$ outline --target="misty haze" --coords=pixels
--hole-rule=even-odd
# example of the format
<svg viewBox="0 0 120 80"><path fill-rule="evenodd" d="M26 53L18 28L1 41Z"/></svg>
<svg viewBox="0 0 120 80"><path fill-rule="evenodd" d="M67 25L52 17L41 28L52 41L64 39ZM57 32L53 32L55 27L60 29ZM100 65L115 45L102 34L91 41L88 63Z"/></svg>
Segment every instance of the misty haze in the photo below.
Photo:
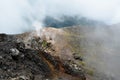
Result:
<svg viewBox="0 0 120 80"><path fill-rule="evenodd" d="M59 0L5 0L1 0L0 3L0 61L0 80L58 80L120 80L120 62L119 64L120 58L120 37L119 39L120 31L120 1L118 0L63 0L65 1ZM17 67L18 64L18 68L15 72L14 68L6 67L6 65L11 66L13 65ZM14 72L10 74L9 71L12 72L12 68ZM68 61L71 64L67 64ZM35 78L31 78L32 75ZM43 53L39 55L38 53ZM52 73L52 75L47 75ZM24 45L24 47L20 47ZM12 56L10 60L10 56ZM25 67L25 72L24 70Z"/></svg>

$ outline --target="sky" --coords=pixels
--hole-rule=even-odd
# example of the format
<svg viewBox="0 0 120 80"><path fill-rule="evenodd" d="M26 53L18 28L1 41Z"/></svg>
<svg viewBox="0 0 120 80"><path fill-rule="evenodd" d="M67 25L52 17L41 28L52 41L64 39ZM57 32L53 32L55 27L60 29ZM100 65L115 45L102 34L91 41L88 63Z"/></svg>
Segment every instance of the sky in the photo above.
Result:
<svg viewBox="0 0 120 80"><path fill-rule="evenodd" d="M47 16L49 15L50 16L56 17L60 16L64 14L65 15L71 16L78 15L89 18L90 19L102 21L108 24L115 24L120 23L120 0L63 0L33 0L0 0L0 33L7 33L12 34L21 33L25 31L28 31L34 29L34 23L38 22L42 23L43 19Z"/></svg>

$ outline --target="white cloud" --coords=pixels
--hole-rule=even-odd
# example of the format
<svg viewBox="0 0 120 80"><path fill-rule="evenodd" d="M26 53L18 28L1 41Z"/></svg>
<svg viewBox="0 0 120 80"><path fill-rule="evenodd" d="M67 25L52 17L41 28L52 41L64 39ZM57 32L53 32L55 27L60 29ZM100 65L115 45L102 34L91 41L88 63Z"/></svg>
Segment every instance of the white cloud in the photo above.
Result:
<svg viewBox="0 0 120 80"><path fill-rule="evenodd" d="M50 15L51 14L55 14L53 15L58 14L56 15L61 14L66 14L70 15L79 14L89 18L100 20L107 22L109 22L115 15L116 8L120 7L118 2L120 1L118 0L108 0L110 1L106 0L63 0L65 1L59 0L51 0L49 1L45 0L46 4L46 7L48 8L46 8Z"/></svg>
<svg viewBox="0 0 120 80"><path fill-rule="evenodd" d="M20 33L24 31L22 30L29 30L31 28L32 30L32 23L34 23L34 21L39 20L37 21L42 21L42 20L46 15L57 16L64 14L69 15L81 15L87 17L91 19L100 20L109 23L119 23L120 21L120 1L118 0L63 0L33 0L0 0L0 32L9 33ZM28 22L22 19L24 18L29 21ZM28 23L29 22L31 23Z"/></svg>

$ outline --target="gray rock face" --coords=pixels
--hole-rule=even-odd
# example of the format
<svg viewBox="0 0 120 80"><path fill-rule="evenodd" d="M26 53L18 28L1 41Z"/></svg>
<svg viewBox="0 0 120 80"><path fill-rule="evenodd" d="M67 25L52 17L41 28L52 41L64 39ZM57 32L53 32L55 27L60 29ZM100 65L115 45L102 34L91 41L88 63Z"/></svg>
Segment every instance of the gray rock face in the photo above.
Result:
<svg viewBox="0 0 120 80"><path fill-rule="evenodd" d="M25 48L25 46L24 42L17 42L15 36L11 36L3 34L1 34L0 37L0 80L86 80L84 73L84 72L80 71L76 71L80 68L76 66L78 65L74 65L74 67L71 67L70 64L65 64L65 61L63 60L61 60L57 57L50 55L50 54L43 51L32 49L34 48ZM77 75L79 76L74 76Z"/></svg>
<svg viewBox="0 0 120 80"><path fill-rule="evenodd" d="M33 50L29 49L26 49L22 48L24 49L20 48L22 49L18 48L22 46L19 43L15 42L8 41L10 42L5 41L3 43L1 40L0 45L0 79L3 80L22 80L20 79L25 80L33 80L35 74L38 74L46 76L50 74L51 70L46 62L44 62L43 58L40 56L39 55L38 51Z"/></svg>

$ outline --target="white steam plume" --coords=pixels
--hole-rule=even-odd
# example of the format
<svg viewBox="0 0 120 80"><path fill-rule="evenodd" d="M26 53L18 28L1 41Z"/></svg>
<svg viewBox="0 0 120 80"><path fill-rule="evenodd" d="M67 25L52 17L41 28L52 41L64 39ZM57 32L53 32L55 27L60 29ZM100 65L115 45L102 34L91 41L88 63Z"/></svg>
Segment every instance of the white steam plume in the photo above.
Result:
<svg viewBox="0 0 120 80"><path fill-rule="evenodd" d="M21 33L27 31L33 30L35 28L32 26L36 21L38 22L42 22L42 21L45 16L45 10L43 6L45 6L42 4L44 4L42 0L38 0L34 1L30 0L0 0L0 33L7 33L12 34Z"/></svg>
<svg viewBox="0 0 120 80"><path fill-rule="evenodd" d="M84 35L84 38L81 38L81 48L85 48L81 51L83 52L85 56L85 60L89 66L89 67L91 66L95 69L93 70L94 72L96 68L97 72L102 74L93 73L98 76L100 77L94 80L120 80L120 68L119 70L120 66L120 62L119 64L120 58L120 37L119 39L120 31L120 27L116 25L117 26L113 25L115 26L105 27L102 26L91 28L90 27L86 28L84 26L83 30L80 31L81 35Z"/></svg>
<svg viewBox="0 0 120 80"><path fill-rule="evenodd" d="M63 0L33 0L0 0L0 33L8 33L12 34L15 33L19 33L31 30L35 29L34 28L32 25L34 22L35 21L41 22L42 24L42 19L43 21L44 17L49 15L50 16L56 17L60 16L64 14L65 15L72 15L70 16L78 15L86 17L91 19L103 21L107 23L112 24L119 23L120 21L120 1L118 0Z"/></svg>

